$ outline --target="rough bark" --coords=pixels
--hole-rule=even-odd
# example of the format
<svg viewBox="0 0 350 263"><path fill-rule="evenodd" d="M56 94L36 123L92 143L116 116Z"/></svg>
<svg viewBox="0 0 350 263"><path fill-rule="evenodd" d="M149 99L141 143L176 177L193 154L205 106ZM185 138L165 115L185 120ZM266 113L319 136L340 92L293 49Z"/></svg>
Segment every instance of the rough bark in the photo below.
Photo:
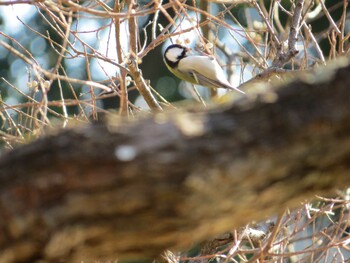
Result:
<svg viewBox="0 0 350 263"><path fill-rule="evenodd" d="M255 220L260 220L288 207L294 207L315 194L329 194L336 188L344 188L349 185L350 155L350 66L346 65L336 69L328 68L317 75L294 81L283 87L274 89L255 98L248 96L231 105L204 111L163 113L131 123L107 124L98 123L89 126L61 131L4 154L0 158L0 262L92 262L96 260L137 259L151 259L167 248L186 248L192 244Z"/></svg>

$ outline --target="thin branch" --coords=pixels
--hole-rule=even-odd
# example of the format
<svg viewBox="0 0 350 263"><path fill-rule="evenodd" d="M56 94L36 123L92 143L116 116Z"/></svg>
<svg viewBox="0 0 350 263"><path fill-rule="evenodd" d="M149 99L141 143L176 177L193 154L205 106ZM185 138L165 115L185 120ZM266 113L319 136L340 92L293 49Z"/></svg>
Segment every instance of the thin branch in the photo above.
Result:
<svg viewBox="0 0 350 263"><path fill-rule="evenodd" d="M137 55L138 53L138 49L137 45L138 41L137 22L136 17L129 16L128 20L129 30L129 36L130 52L129 56L128 67L130 71L130 74L134 80L137 87L139 91L152 111L161 111L162 109L157 101L152 94L151 91L143 77L141 71L138 66L138 59ZM128 14L132 14L136 12L135 8L136 4L135 0L128 0Z"/></svg>
<svg viewBox="0 0 350 263"><path fill-rule="evenodd" d="M140 93L143 97L150 108L151 110L156 112L158 111L162 111L162 108L152 94L151 91L143 77L141 71L138 67L137 61L134 59L129 59L128 67L130 72L130 74L134 80L137 87Z"/></svg>
<svg viewBox="0 0 350 263"><path fill-rule="evenodd" d="M324 56L322 51L317 41L317 40L312 32L311 28L307 24L305 20L301 22L304 29L309 35L311 39L312 40L315 47L318 55L323 65L325 65L326 64ZM285 9L283 7L280 3L281 2L277 2L282 11L284 12L291 17L294 15Z"/></svg>
<svg viewBox="0 0 350 263"><path fill-rule="evenodd" d="M336 32L339 36L341 33L341 31L340 30L334 21L327 9L323 1L322 0L318 2L320 3L320 4L324 13L329 21L332 27Z"/></svg>
<svg viewBox="0 0 350 263"><path fill-rule="evenodd" d="M121 115L128 116L128 93L127 89L126 80L127 73L124 69L120 69L119 83L120 97L120 105L119 112ZM123 63L123 59L121 37L121 21L119 18L115 18L114 21L115 29L116 47L118 63L120 64ZM115 4L114 9L115 12L120 12L121 9L120 0L115 0Z"/></svg>
<svg viewBox="0 0 350 263"><path fill-rule="evenodd" d="M59 79L65 81L79 84L88 85L107 91L111 91L112 90L108 87L99 83L91 81L85 81L64 76L56 74L42 68L28 58L26 56L19 52L4 41L0 40L0 45L1 45L20 58L25 62L33 67L33 69L38 71L45 75L46 77L51 79L54 80Z"/></svg>
<svg viewBox="0 0 350 263"><path fill-rule="evenodd" d="M272 39L276 45L277 49L281 48L281 44L282 45L275 32L269 20L264 14L258 3L255 1L251 1L252 5L255 7L261 18L262 18L266 25L269 32L270 32Z"/></svg>
<svg viewBox="0 0 350 263"><path fill-rule="evenodd" d="M2 1L1 0L0 5L9 5L24 4L33 4L43 2L46 0L17 0L15 1Z"/></svg>
<svg viewBox="0 0 350 263"><path fill-rule="evenodd" d="M296 3L293 14L292 19L292 23L290 28L290 32L288 40L288 50L289 51L285 52L281 49L277 48L277 55L274 61L273 62L273 66L276 67L283 67L283 65L290 61L290 59L294 57L299 52L297 49L297 44L298 36L301 24L302 13L304 2L304 0L297 0Z"/></svg>
<svg viewBox="0 0 350 263"><path fill-rule="evenodd" d="M156 11L155 11L152 23L152 41L156 39L157 24L160 10L159 6L160 7L161 7L163 2L163 0L154 0L155 5L156 7Z"/></svg>

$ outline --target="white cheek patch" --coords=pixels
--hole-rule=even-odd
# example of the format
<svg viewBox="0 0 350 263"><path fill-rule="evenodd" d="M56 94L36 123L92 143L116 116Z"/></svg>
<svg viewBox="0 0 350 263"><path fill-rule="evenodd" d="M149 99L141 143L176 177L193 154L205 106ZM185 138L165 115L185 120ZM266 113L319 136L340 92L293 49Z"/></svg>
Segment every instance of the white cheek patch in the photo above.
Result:
<svg viewBox="0 0 350 263"><path fill-rule="evenodd" d="M181 55L184 50L181 48L174 47L174 48L169 49L166 53L165 55L168 60L175 63L180 59L177 57L181 56Z"/></svg>

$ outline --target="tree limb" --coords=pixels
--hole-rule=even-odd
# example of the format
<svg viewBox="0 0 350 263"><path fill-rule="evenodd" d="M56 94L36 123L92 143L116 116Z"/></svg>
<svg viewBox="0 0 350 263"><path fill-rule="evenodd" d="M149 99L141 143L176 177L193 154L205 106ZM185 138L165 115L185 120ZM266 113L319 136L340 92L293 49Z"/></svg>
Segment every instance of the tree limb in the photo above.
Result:
<svg viewBox="0 0 350 263"><path fill-rule="evenodd" d="M350 66L341 59L338 68L330 66L317 74L271 90L259 95L252 95L224 107L203 111L162 113L134 122L124 123L123 119L113 120L106 124L99 123L84 127L64 130L4 154L0 158L0 262L82 262L94 262L98 259L152 259L167 248L185 248L200 241L254 220L261 220L282 210L294 207L316 194L330 194L334 189L349 186L350 154Z"/></svg>

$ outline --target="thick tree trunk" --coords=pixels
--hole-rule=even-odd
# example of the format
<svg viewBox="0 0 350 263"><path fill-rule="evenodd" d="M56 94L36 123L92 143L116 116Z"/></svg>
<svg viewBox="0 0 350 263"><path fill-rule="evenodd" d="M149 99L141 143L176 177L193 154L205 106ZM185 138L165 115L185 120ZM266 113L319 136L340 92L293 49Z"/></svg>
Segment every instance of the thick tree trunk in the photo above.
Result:
<svg viewBox="0 0 350 263"><path fill-rule="evenodd" d="M299 80L253 98L249 96L229 106L200 112L188 112L162 113L133 123L107 124L94 124L87 127L61 131L57 134L46 137L2 155L0 159L0 262L87 262L94 262L98 259L151 259L167 248L186 248L192 244L254 220L260 220L288 207L293 207L316 194L332 193L332 189L349 187L350 153L350 66L343 66L335 71L329 68L325 71L304 81Z"/></svg>

